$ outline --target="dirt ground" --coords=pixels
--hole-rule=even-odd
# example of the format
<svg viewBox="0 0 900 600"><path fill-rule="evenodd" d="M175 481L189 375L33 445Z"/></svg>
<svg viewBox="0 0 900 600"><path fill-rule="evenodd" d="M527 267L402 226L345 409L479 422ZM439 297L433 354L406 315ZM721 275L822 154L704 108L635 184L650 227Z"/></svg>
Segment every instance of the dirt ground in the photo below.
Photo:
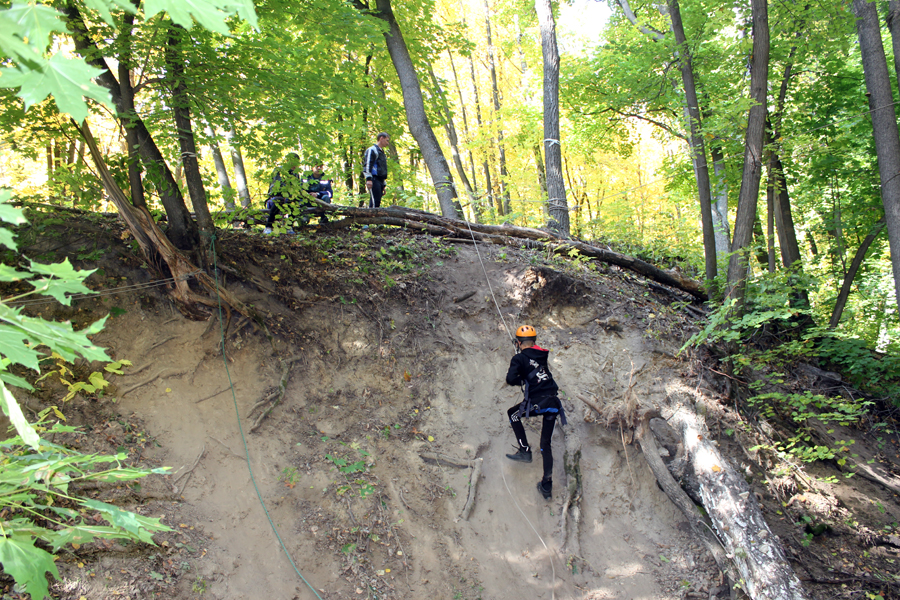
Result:
<svg viewBox="0 0 900 600"><path fill-rule="evenodd" d="M101 268L89 281L103 295L73 303L72 309L50 305L29 310L83 325L113 310L105 330L93 339L114 357L134 363L102 397L77 397L60 408L83 432L63 441L87 452L126 450L134 464L172 467L171 475L150 477L137 486L98 492L141 514L160 517L173 531L156 535L157 546L94 543L60 553L61 579L51 587L57 598L288 599L658 599L730 597L713 562L662 491L627 431L601 423L576 396L588 395L600 403L616 401L630 385L646 407L664 401L668 385L687 385L709 404L709 424L736 468L744 471L812 598L895 597L900 511L895 493L861 479L815 483L836 472L825 464L806 474L808 489L769 480L735 427L738 422L718 383L698 369L699 361L674 356L698 326L680 298L614 268L564 262L533 251L484 246L456 243L381 227L269 237L237 231L221 233L218 260L228 289L266 315L271 339L246 319L231 318L223 347L220 320L190 321L181 316L160 286L119 292L120 286L153 281L115 220L52 225L29 240L25 251L30 257L68 255L81 268ZM550 502L539 497L540 460L523 465L504 458L515 443L504 411L521 399L521 391L503 380L513 351L508 331L525 321L535 326L561 389L570 424L554 431L554 493ZM52 402L59 389L48 380L37 396L17 395L32 411ZM808 542L803 514L830 522L830 530ZM881 438L880 458L896 452L896 438ZM526 423L531 443L537 444L540 423ZM580 499L566 494L578 478ZM284 395L266 403L284 382ZM7 580L5 597L16 597ZM855 431L860 447L869 439Z"/></svg>

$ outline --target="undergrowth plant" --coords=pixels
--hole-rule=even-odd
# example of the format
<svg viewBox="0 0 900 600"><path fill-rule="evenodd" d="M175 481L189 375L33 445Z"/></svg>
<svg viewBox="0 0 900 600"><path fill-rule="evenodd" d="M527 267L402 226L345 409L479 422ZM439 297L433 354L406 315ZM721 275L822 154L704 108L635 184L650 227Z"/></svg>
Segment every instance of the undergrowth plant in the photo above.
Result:
<svg viewBox="0 0 900 600"><path fill-rule="evenodd" d="M10 371L12 367L40 372L40 361L48 356L63 365L56 372L62 375L69 372L65 365L80 357L90 361L109 361L106 352L92 343L89 336L102 330L106 317L77 332L70 322L60 323L28 316L15 302L36 294L51 297L68 306L71 302L70 294L92 293L82 282L94 271L78 271L65 259L57 264L24 263L13 266L0 263L0 281L21 285L28 284L32 289L0 301L0 407L9 418L17 434L0 444L0 562L4 571L15 579L17 586L38 600L48 596L47 574L59 578L53 554L67 544L83 544L96 539L121 539L151 543L154 532L169 530L159 520L142 516L82 495L73 484L89 481L117 483L138 479L166 469L149 470L125 467L125 453L110 456L86 455L49 442L43 436L74 431L73 427L43 422L51 410L59 419L62 415L56 406L43 412L39 422L33 425L26 418L8 386L33 390L28 380ZM27 223L23 211L7 204L10 193L0 189L0 220L15 225ZM0 227L0 244L13 251L18 250L11 230ZM85 384L98 389L100 380L95 377ZM121 361L106 366L117 370L125 363ZM77 383L65 381L71 390Z"/></svg>
<svg viewBox="0 0 900 600"><path fill-rule="evenodd" d="M744 373L755 378L747 387L757 393L748 400L749 406L763 416L790 424L792 430L785 439L775 443L770 448L805 462L820 460L836 460L842 467L850 453L850 443L838 442L834 447L818 444L812 431L814 420L824 424L855 425L870 417L877 403L872 400L857 400L838 395L830 397L808 391L797 393L781 390L786 371L800 362L814 363L838 371L858 389L874 397L900 406L900 356L877 353L862 340L815 323L813 311L803 306L804 290L811 285L810 279L790 272L760 276L748 285L746 301L741 312L736 311L734 300L728 301L711 314L704 329L693 336L685 345L711 344L730 349L730 353L725 359L734 367L735 373Z"/></svg>

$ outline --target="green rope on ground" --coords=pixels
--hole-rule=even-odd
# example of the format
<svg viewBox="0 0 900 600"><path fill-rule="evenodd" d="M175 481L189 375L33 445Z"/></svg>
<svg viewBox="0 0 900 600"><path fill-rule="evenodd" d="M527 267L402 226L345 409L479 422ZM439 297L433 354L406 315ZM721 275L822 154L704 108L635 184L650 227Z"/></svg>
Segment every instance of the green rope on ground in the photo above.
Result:
<svg viewBox="0 0 900 600"><path fill-rule="evenodd" d="M306 579L299 570L285 545L267 508L257 485L251 464L248 446L242 427L235 391L225 353L225 335L223 321L221 299L218 293L218 277L215 248L215 235L210 235L210 252L213 258L213 268L215 276L216 290L223 360L232 396L238 425L245 453L245 457L253 486L271 527L281 547L297 574L318 599L322 600L321 596Z"/></svg>

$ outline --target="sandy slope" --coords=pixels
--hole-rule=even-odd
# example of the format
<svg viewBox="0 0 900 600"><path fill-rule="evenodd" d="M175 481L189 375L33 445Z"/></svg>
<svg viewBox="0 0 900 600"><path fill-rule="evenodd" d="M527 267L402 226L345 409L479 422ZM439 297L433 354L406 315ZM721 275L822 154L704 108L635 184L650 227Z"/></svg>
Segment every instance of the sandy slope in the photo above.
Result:
<svg viewBox="0 0 900 600"><path fill-rule="evenodd" d="M541 464L514 464L503 457L514 441L504 413L521 395L502 382L512 350L473 249L464 245L456 258L432 269L429 289L405 305L384 302L374 290L370 298L313 301L294 313L281 309L279 318L296 320L296 329L306 336L283 342L276 353L265 338L245 328L227 344L228 363L255 482L281 538L301 573L323 598L479 598L499 600L529 598L680 599L687 588L705 591L716 585L710 564L687 534L679 514L665 498L634 446L624 444L619 432L585 420L585 410L571 394L587 391L612 400L623 393L633 369L643 370L636 389L649 399L672 372L666 358L655 350L674 346L676 341L647 343L642 331L626 326L621 337L600 330L590 319L613 302L595 290L590 302L574 297L586 290L543 292L522 285L527 266L487 261L488 273L509 328L526 319L540 329L540 344L552 350L552 369L567 397L570 425L554 434L554 498L545 503L535 489ZM179 598L196 597L187 582L204 583L204 598L315 598L282 551L250 478L231 392L197 402L229 385L216 328L138 307L112 320L98 342L147 369L118 381L123 390L160 372L160 378L123 396L119 409L142 417L161 445L152 455L166 464L189 469L204 450L181 495L166 513L166 523L201 529L206 538L205 553L181 586ZM281 374L278 357L302 356L294 365L285 400L252 435L248 411ZM467 495L468 470L425 463L419 454L428 451L484 460L474 509L468 521L458 519ZM562 456L580 447L584 487L576 522L569 513L566 541L560 515L567 480ZM368 461L366 471L343 476L327 456ZM239 292L245 300L263 305L267 297L250 289ZM533 444L538 442L537 422L528 430ZM458 304L452 301L470 290L476 295ZM295 472L294 487L282 481Z"/></svg>

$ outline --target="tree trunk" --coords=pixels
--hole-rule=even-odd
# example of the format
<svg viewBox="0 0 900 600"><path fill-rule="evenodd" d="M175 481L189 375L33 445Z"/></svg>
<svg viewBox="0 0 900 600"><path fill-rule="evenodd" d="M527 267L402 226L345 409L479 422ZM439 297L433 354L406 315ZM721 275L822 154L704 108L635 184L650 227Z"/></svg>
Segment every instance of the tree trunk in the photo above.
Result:
<svg viewBox="0 0 900 600"><path fill-rule="evenodd" d="M235 210L234 193L225 164L223 156L217 141L215 132L207 121L205 123L205 132L209 140L209 146L213 159L218 181L222 192L226 210L231 211Z"/></svg>
<svg viewBox="0 0 900 600"><path fill-rule="evenodd" d="M133 127L136 136L138 149L149 177L156 182L157 189L166 212L169 238L177 248L185 250L193 249L198 241L197 225L192 219L179 189L163 156L140 117L132 109L131 113L123 101L120 84L109 68L100 50L89 34L81 13L73 2L69 2L60 9L67 17L67 25L71 29L76 50L85 57L87 63L102 70L96 81L110 92L118 116L124 128Z"/></svg>
<svg viewBox="0 0 900 600"><path fill-rule="evenodd" d="M479 131L483 129L483 123L475 67L474 59L470 56L470 72L474 95L476 112L476 123ZM483 154L483 159L482 166L485 179L485 193L489 207L494 207L494 199L491 174L486 150L482 150Z"/></svg>
<svg viewBox="0 0 900 600"><path fill-rule="evenodd" d="M185 76L185 64L180 47L185 35L184 27L170 23L165 59L167 70L170 76L169 83L172 96L172 107L186 183L193 206L199 228L204 237L200 246L201 256L206 256L207 244L215 234L215 228L209 210L204 186L199 167L199 157L192 126L190 103Z"/></svg>
<svg viewBox="0 0 900 600"><path fill-rule="evenodd" d="M458 143L458 138L450 107L439 81L437 78L431 65L429 65L429 74L433 84L435 93L439 101L445 120L445 128L451 148L451 155L458 174L470 203L473 219L475 214L476 197L469 181L459 152Z"/></svg>
<svg viewBox="0 0 900 600"><path fill-rule="evenodd" d="M886 221L883 216L873 227L872 231L866 236L856 252L850 266L843 279L842 286L836 300L829 322L829 328L834 329L840 322L842 312L845 307L851 291L853 282L865 258L867 252L871 245L886 225Z"/></svg>
<svg viewBox="0 0 900 600"><path fill-rule="evenodd" d="M541 34L543 58L543 102L544 144L550 225L552 229L566 236L570 234L569 214L563 177L559 117L559 58L551 0L535 0Z"/></svg>
<svg viewBox="0 0 900 600"><path fill-rule="evenodd" d="M747 275L747 259L746 254L752 239L753 227L757 217L757 207L763 160L764 138L767 108L767 90L769 59L769 34L767 10L767 0L751 0L753 41L751 67L750 96L753 104L750 108L745 142L744 163L732 247L732 254L728 270L726 298L736 300L738 305L743 302Z"/></svg>
<svg viewBox="0 0 900 600"><path fill-rule="evenodd" d="M233 128L230 124L225 134L229 147L235 174L235 182L237 189L238 197L240 198L242 207L247 209L251 204L251 200L240 145L236 142Z"/></svg>
<svg viewBox="0 0 900 600"><path fill-rule="evenodd" d="M118 39L119 52L118 61L118 74L122 105L126 114L130 118L135 115L134 98L134 92L131 82L131 66L132 62L131 43L132 31L134 20L134 14L124 12L123 22ZM139 150L139 142L135 129L125 124L123 118L123 127L127 147L128 161L128 173L132 205L140 207L146 207Z"/></svg>
<svg viewBox="0 0 900 600"><path fill-rule="evenodd" d="M717 271L727 269L728 255L730 251L731 241L730 225L728 219L728 187L726 177L726 171L724 155L716 139L710 145L710 155L713 162L715 183L712 185L711 196L714 200L712 207L712 216L717 258Z"/></svg>
<svg viewBox="0 0 900 600"><path fill-rule="evenodd" d="M678 0L669 0L668 4L671 26L678 48L678 55L689 118L690 145L701 212L701 219L705 259L705 269L708 285L713 286L713 281L717 273L717 261L715 231L713 220L712 202L709 172L702 132L701 112L697 94L690 50L687 45ZM714 295L712 288L710 296Z"/></svg>
<svg viewBox="0 0 900 600"><path fill-rule="evenodd" d="M452 53L448 50L448 54L453 75L456 89L459 98L460 108L463 125L464 141L466 145L471 143L466 106ZM476 170L473 151L469 147L468 152L469 169L471 177L470 181L475 200L473 206L474 220L479 223L482 219L482 211L478 196L478 188L476 174Z"/></svg>
<svg viewBox="0 0 900 600"><path fill-rule="evenodd" d="M894 58L895 76L898 82L898 87L900 87L900 0L890 0L888 7L888 13L886 18L886 22L891 35L892 47Z"/></svg>
<svg viewBox="0 0 900 600"><path fill-rule="evenodd" d="M881 191L890 248L891 261L893 269L896 298L900 306L900 141L890 81L875 4L864 0L853 0L853 11L857 18L857 28L874 135L881 185Z"/></svg>
<svg viewBox="0 0 900 600"><path fill-rule="evenodd" d="M389 54L400 81L409 128L419 147L435 188L442 216L457 217L457 196L454 190L451 172L426 114L420 85L415 67L392 9L391 0L376 0L376 11L371 11L359 0L355 0L356 7L365 12L369 12L386 23L388 28L383 33Z"/></svg>
<svg viewBox="0 0 900 600"><path fill-rule="evenodd" d="M209 318L209 310L201 311L196 305L201 304L211 309L218 308L219 302L198 295L189 286L189 279L194 278L205 290L218 295L227 311L229 306L251 319L264 328L262 319L257 313L215 282L205 273L192 264L178 251L161 231L145 207L137 207L133 206L111 176L86 121L82 124L73 123L79 130L91 154L105 191L118 209L120 217L125 221L144 254L148 264L162 266L163 261L168 268L173 279L173 287L170 291L182 312L190 318L199 319Z"/></svg>
<svg viewBox="0 0 900 600"><path fill-rule="evenodd" d="M490 9L488 0L484 0L485 14L486 38L488 54L488 64L492 82L492 95L495 121L497 125L497 134L499 158L499 179L500 195L502 199L502 206L499 201L497 204L500 215L505 215L511 212L510 197L508 187L508 177L503 130L500 112L501 108L500 97L495 59L495 54L492 39L490 16Z"/></svg>

